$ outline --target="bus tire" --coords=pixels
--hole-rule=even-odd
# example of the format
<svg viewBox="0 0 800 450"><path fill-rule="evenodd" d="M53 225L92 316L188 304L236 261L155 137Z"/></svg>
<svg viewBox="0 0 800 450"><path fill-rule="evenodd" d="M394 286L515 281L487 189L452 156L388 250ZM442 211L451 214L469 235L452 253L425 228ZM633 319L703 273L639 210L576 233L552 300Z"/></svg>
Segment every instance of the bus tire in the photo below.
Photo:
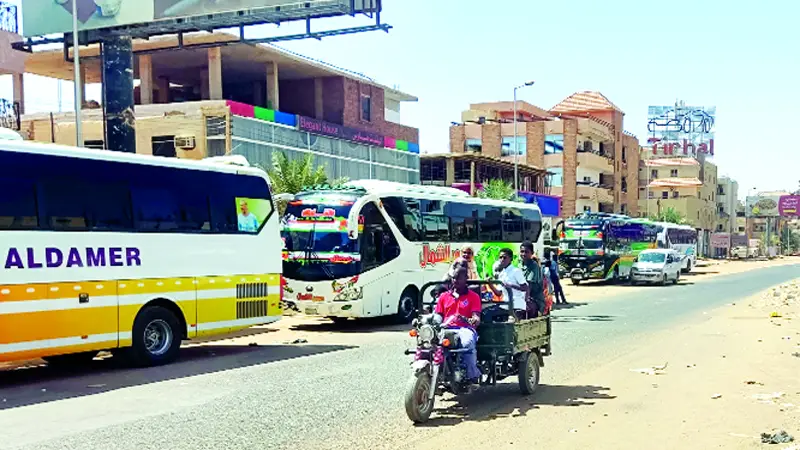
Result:
<svg viewBox="0 0 800 450"><path fill-rule="evenodd" d="M169 363L176 359L180 349L182 333L179 320L172 311L160 306L150 306L142 310L137 316L134 322L132 340L132 346L127 353L128 358L133 365L141 367L161 365Z"/></svg>
<svg viewBox="0 0 800 450"><path fill-rule="evenodd" d="M690 259L687 263L687 267L686 268L681 270L684 274L689 274L692 269L692 263Z"/></svg>
<svg viewBox="0 0 800 450"><path fill-rule="evenodd" d="M395 318L396 322L402 324L411 323L416 314L416 307L418 300L418 295L416 287L412 286L408 286L402 293L398 305L398 309Z"/></svg>

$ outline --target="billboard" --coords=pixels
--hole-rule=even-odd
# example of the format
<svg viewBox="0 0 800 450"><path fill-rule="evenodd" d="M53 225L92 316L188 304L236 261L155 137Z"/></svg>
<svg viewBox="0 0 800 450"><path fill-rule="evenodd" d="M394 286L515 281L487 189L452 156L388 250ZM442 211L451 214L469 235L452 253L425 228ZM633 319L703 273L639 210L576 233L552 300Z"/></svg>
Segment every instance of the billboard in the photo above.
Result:
<svg viewBox="0 0 800 450"><path fill-rule="evenodd" d="M779 217L780 213L779 208L780 196L748 196L746 199L745 209L746 217Z"/></svg>
<svg viewBox="0 0 800 450"><path fill-rule="evenodd" d="M648 141L652 146L653 154L660 154L668 156L696 156L700 154L714 155L714 139L716 115L716 106L687 106L683 101L671 106L648 106Z"/></svg>
<svg viewBox="0 0 800 450"><path fill-rule="evenodd" d="M72 13L73 1L76 2L78 24L80 30L92 30L130 25L149 24L154 21L229 13L245 13L243 17L252 14L275 12L279 11L285 20L301 18L338 7L337 11L349 10L352 0L143 0L22 0L23 34L27 37L72 32ZM378 0L354 0L355 13L365 13L376 12L380 7Z"/></svg>
<svg viewBox="0 0 800 450"><path fill-rule="evenodd" d="M785 196L781 196L779 200L779 212L781 217L800 217L800 195L787 195Z"/></svg>
<svg viewBox="0 0 800 450"><path fill-rule="evenodd" d="M731 239L731 235L728 233L713 233L711 236L711 246L717 248L722 248L726 249L730 247Z"/></svg>

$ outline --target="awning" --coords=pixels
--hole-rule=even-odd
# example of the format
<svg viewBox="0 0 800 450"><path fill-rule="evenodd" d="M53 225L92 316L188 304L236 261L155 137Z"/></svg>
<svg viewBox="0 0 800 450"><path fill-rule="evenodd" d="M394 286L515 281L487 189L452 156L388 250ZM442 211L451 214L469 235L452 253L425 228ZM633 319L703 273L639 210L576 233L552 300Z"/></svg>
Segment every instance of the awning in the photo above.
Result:
<svg viewBox="0 0 800 450"><path fill-rule="evenodd" d="M681 188L695 187L699 187L704 184L697 178L667 178L663 179L655 179L647 186L651 188L658 187Z"/></svg>

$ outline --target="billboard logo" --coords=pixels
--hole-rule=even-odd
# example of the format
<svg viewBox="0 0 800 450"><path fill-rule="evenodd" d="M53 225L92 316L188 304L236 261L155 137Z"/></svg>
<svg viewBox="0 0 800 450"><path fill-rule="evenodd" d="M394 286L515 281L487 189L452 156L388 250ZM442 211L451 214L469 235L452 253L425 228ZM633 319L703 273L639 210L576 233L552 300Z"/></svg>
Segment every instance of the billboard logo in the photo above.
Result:
<svg viewBox="0 0 800 450"><path fill-rule="evenodd" d="M680 155L681 153L685 156L693 156L699 154L703 154L714 155L714 139L710 139L708 143L703 142L696 145L686 139L683 139L682 143L662 143L656 139L649 139L652 144L652 151L654 155L658 153L660 149L663 155Z"/></svg>

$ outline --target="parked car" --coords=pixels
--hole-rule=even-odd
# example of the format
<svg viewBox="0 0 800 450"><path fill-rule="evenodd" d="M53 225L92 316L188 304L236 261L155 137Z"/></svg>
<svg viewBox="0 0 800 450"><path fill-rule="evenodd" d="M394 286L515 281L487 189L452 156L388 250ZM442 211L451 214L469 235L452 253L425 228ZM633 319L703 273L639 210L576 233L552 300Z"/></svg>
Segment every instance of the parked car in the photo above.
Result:
<svg viewBox="0 0 800 450"><path fill-rule="evenodd" d="M635 261L631 270L630 278L631 284L648 283L658 283L665 286L670 280L677 285L680 278L682 263L681 256L673 250L669 249L649 249L640 252Z"/></svg>

